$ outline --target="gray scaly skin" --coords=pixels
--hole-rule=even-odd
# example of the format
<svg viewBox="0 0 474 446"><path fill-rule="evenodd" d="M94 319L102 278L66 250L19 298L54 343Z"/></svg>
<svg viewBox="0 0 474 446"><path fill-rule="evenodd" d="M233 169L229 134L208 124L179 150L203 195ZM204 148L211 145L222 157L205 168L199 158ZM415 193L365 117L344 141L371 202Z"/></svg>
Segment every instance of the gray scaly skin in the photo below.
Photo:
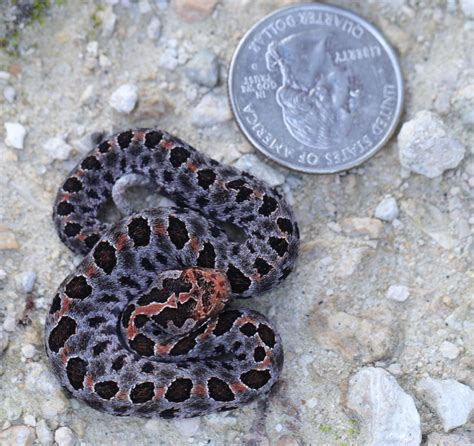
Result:
<svg viewBox="0 0 474 446"><path fill-rule="evenodd" d="M246 309L232 309L225 305L233 298L246 298L276 286L290 273L297 256L299 235L292 211L277 191L249 174L212 160L179 139L161 130L136 129L116 134L93 149L70 174L59 190L54 207L53 218L61 240L73 251L85 255L84 261L60 285L48 315L45 330L46 350L54 371L62 385L75 396L95 408L112 414L146 417L191 417L236 408L268 392L278 379L283 363L281 339L269 321L259 313ZM114 184L127 175L143 176L151 186L173 199L179 207L148 209L131 215L109 226L98 219L98 209L111 198ZM223 223L235 225L245 232L245 241L232 241L222 227Z"/></svg>

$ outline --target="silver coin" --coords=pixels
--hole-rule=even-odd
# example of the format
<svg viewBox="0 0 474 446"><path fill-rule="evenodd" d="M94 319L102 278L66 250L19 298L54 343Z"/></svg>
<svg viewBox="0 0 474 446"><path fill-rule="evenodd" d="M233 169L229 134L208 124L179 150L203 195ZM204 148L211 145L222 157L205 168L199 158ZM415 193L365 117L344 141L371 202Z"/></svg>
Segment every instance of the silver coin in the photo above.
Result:
<svg viewBox="0 0 474 446"><path fill-rule="evenodd" d="M372 25L354 13L340 8L316 3L297 5L278 10L265 17L245 34L234 53L229 72L229 94L233 112L240 127L251 143L263 153L280 164L299 171L314 173L334 173L357 166L375 154L387 141L395 130L402 110L403 96L403 82L400 68L396 55L381 33Z"/></svg>

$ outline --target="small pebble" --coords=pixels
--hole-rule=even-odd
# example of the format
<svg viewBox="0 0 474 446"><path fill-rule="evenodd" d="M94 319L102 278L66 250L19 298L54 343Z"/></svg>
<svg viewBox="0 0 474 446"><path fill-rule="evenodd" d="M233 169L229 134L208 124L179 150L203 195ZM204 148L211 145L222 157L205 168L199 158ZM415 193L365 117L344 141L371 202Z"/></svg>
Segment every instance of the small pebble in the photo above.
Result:
<svg viewBox="0 0 474 446"><path fill-rule="evenodd" d="M452 379L441 380L428 377L418 381L417 386L417 390L421 397L428 405L434 409L441 421L445 432L465 424L468 420L472 411L474 410L474 392L470 387Z"/></svg>
<svg viewBox="0 0 474 446"><path fill-rule="evenodd" d="M191 121L194 126L199 128L208 127L224 122L229 121L232 117L227 98L223 96L210 93L205 95L191 113Z"/></svg>
<svg viewBox="0 0 474 446"><path fill-rule="evenodd" d="M3 94L5 98L9 103L13 103L16 97L16 93L15 89L11 86L6 86L3 91Z"/></svg>
<svg viewBox="0 0 474 446"><path fill-rule="evenodd" d="M386 298L400 302L403 302L407 300L410 294L408 287L407 287L403 285L391 285L388 289L386 293Z"/></svg>
<svg viewBox="0 0 474 446"><path fill-rule="evenodd" d="M272 186L277 186L283 184L285 180L285 175L276 170L266 163L262 161L255 155L251 154L247 154L242 156L235 164L236 168L246 171L250 173L256 177L261 179L266 182Z"/></svg>
<svg viewBox="0 0 474 446"><path fill-rule="evenodd" d="M472 0L460 0L460 3L461 9L463 13L466 17L470 19L474 19L474 1Z"/></svg>
<svg viewBox="0 0 474 446"><path fill-rule="evenodd" d="M8 332L12 332L15 330L16 326L16 320L15 316L11 313L8 313L5 318L3 324L3 329Z"/></svg>
<svg viewBox="0 0 474 446"><path fill-rule="evenodd" d="M117 20L117 17L113 11L112 7L109 6L102 11L99 11L98 15L102 22L102 32L105 37L111 37L114 32Z"/></svg>
<svg viewBox="0 0 474 446"><path fill-rule="evenodd" d="M83 91L81 95L79 100L81 104L86 104L93 99L94 95L93 94L94 90L94 86L93 84L89 84Z"/></svg>
<svg viewBox="0 0 474 446"><path fill-rule="evenodd" d="M450 135L448 129L438 115L430 111L423 110L417 113L413 119L403 124L398 136L399 157L402 167L410 171L432 178L442 175L445 170L451 169L457 167L464 157L465 149L463 145L456 139Z"/></svg>
<svg viewBox="0 0 474 446"><path fill-rule="evenodd" d="M26 344L22 346L21 350L22 354L26 359L30 359L33 358L36 352L36 348L32 345L30 344Z"/></svg>
<svg viewBox="0 0 474 446"><path fill-rule="evenodd" d="M58 446L74 446L77 444L77 440L75 435L72 430L68 427L60 427L55 431L54 438Z"/></svg>
<svg viewBox="0 0 474 446"><path fill-rule="evenodd" d="M170 71L174 71L178 65L178 52L176 47L168 46L161 54L158 60L158 65L162 68L166 69Z"/></svg>
<svg viewBox="0 0 474 446"><path fill-rule="evenodd" d="M193 22L202 20L208 17L212 12L217 3L218 0L174 0L174 6L177 13L182 19L189 22Z"/></svg>
<svg viewBox="0 0 474 446"><path fill-rule="evenodd" d="M443 341L440 347L440 351L443 357L447 358L448 359L456 359L460 353L460 349L454 344L448 341Z"/></svg>
<svg viewBox="0 0 474 446"><path fill-rule="evenodd" d="M391 222L399 216L399 210L396 199L392 197L385 197L377 206L374 213L375 217L379 219L384 221Z"/></svg>
<svg viewBox="0 0 474 446"><path fill-rule="evenodd" d="M216 55L208 50L202 50L195 54L191 60L188 63L186 67L186 76L192 81L198 84L211 88L217 85L219 68Z"/></svg>
<svg viewBox="0 0 474 446"><path fill-rule="evenodd" d="M133 111L136 106L138 99L138 89L136 85L130 84L124 84L115 90L111 96L109 101L109 105L118 112L121 113L127 114Z"/></svg>
<svg viewBox="0 0 474 446"><path fill-rule="evenodd" d="M15 250L19 249L19 245L17 241L14 233L10 231L6 228L0 225L0 250Z"/></svg>
<svg viewBox="0 0 474 446"><path fill-rule="evenodd" d="M24 141L26 134L26 130L24 126L18 123L6 122L4 126L6 130L6 134L5 143L9 146L18 149L24 149Z"/></svg>
<svg viewBox="0 0 474 446"><path fill-rule="evenodd" d="M86 51L90 57L98 57L99 45L97 41L89 41L86 46Z"/></svg>
<svg viewBox="0 0 474 446"><path fill-rule="evenodd" d="M0 71L0 80L1 82L5 82L9 80L11 77L10 73L9 73L5 71Z"/></svg>
<svg viewBox="0 0 474 446"><path fill-rule="evenodd" d="M6 271L2 269L0 269L0 281L2 281L6 279L7 275Z"/></svg>
<svg viewBox="0 0 474 446"><path fill-rule="evenodd" d="M22 288L25 293L31 293L33 289L35 284L36 278L36 273L32 271L27 271L21 274L21 282Z"/></svg>
<svg viewBox="0 0 474 446"><path fill-rule="evenodd" d="M148 38L154 41L158 40L161 34L161 24L160 20L156 17L153 17L147 27L147 34Z"/></svg>
<svg viewBox="0 0 474 446"><path fill-rule="evenodd" d="M25 414L23 418L25 424L29 426L34 427L36 426L36 420L34 416L30 414Z"/></svg>
<svg viewBox="0 0 474 446"><path fill-rule="evenodd" d="M52 160L67 160L70 156L72 148L61 136L57 136L48 139L43 145L43 148L48 155Z"/></svg>

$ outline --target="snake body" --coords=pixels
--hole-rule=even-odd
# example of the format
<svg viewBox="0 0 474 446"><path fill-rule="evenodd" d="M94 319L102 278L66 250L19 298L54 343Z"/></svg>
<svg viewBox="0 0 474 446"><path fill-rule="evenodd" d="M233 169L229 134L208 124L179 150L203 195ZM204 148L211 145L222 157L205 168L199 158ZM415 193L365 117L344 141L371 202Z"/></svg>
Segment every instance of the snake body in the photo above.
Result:
<svg viewBox="0 0 474 446"><path fill-rule="evenodd" d="M290 272L297 256L299 235L292 211L279 192L251 175L215 161L165 131L154 129L135 129L116 134L96 146L69 175L59 190L54 206L53 219L61 239L73 252L86 255L75 271L65 278L52 301L45 328L46 351L60 383L75 396L95 408L116 415L175 418L190 417L236 408L268 392L278 379L283 363L283 351L280 337L270 322L255 310L231 308L228 304L232 298L246 298L277 286ZM99 217L100 209L111 199L116 185L128 175L143 178L152 187L174 200L177 207L148 209L132 214L113 224L104 223ZM242 240L232 239L225 225L239 228L245 234Z"/></svg>

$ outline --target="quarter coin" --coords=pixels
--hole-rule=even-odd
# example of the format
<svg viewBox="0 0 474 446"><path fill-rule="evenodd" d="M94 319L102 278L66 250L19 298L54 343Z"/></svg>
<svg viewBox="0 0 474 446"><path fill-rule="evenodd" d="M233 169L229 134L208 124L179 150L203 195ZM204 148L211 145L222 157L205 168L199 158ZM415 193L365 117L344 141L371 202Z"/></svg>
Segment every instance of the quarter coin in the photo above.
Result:
<svg viewBox="0 0 474 446"><path fill-rule="evenodd" d="M400 117L403 101L403 81L400 67L395 53L381 33L367 21L354 13L334 6L313 3L293 6L278 10L265 17L245 34L234 53L229 72L229 94L232 109L239 126L251 143L264 154L279 163L294 170L311 173L334 173L357 166L375 154L387 141L394 132Z"/></svg>

